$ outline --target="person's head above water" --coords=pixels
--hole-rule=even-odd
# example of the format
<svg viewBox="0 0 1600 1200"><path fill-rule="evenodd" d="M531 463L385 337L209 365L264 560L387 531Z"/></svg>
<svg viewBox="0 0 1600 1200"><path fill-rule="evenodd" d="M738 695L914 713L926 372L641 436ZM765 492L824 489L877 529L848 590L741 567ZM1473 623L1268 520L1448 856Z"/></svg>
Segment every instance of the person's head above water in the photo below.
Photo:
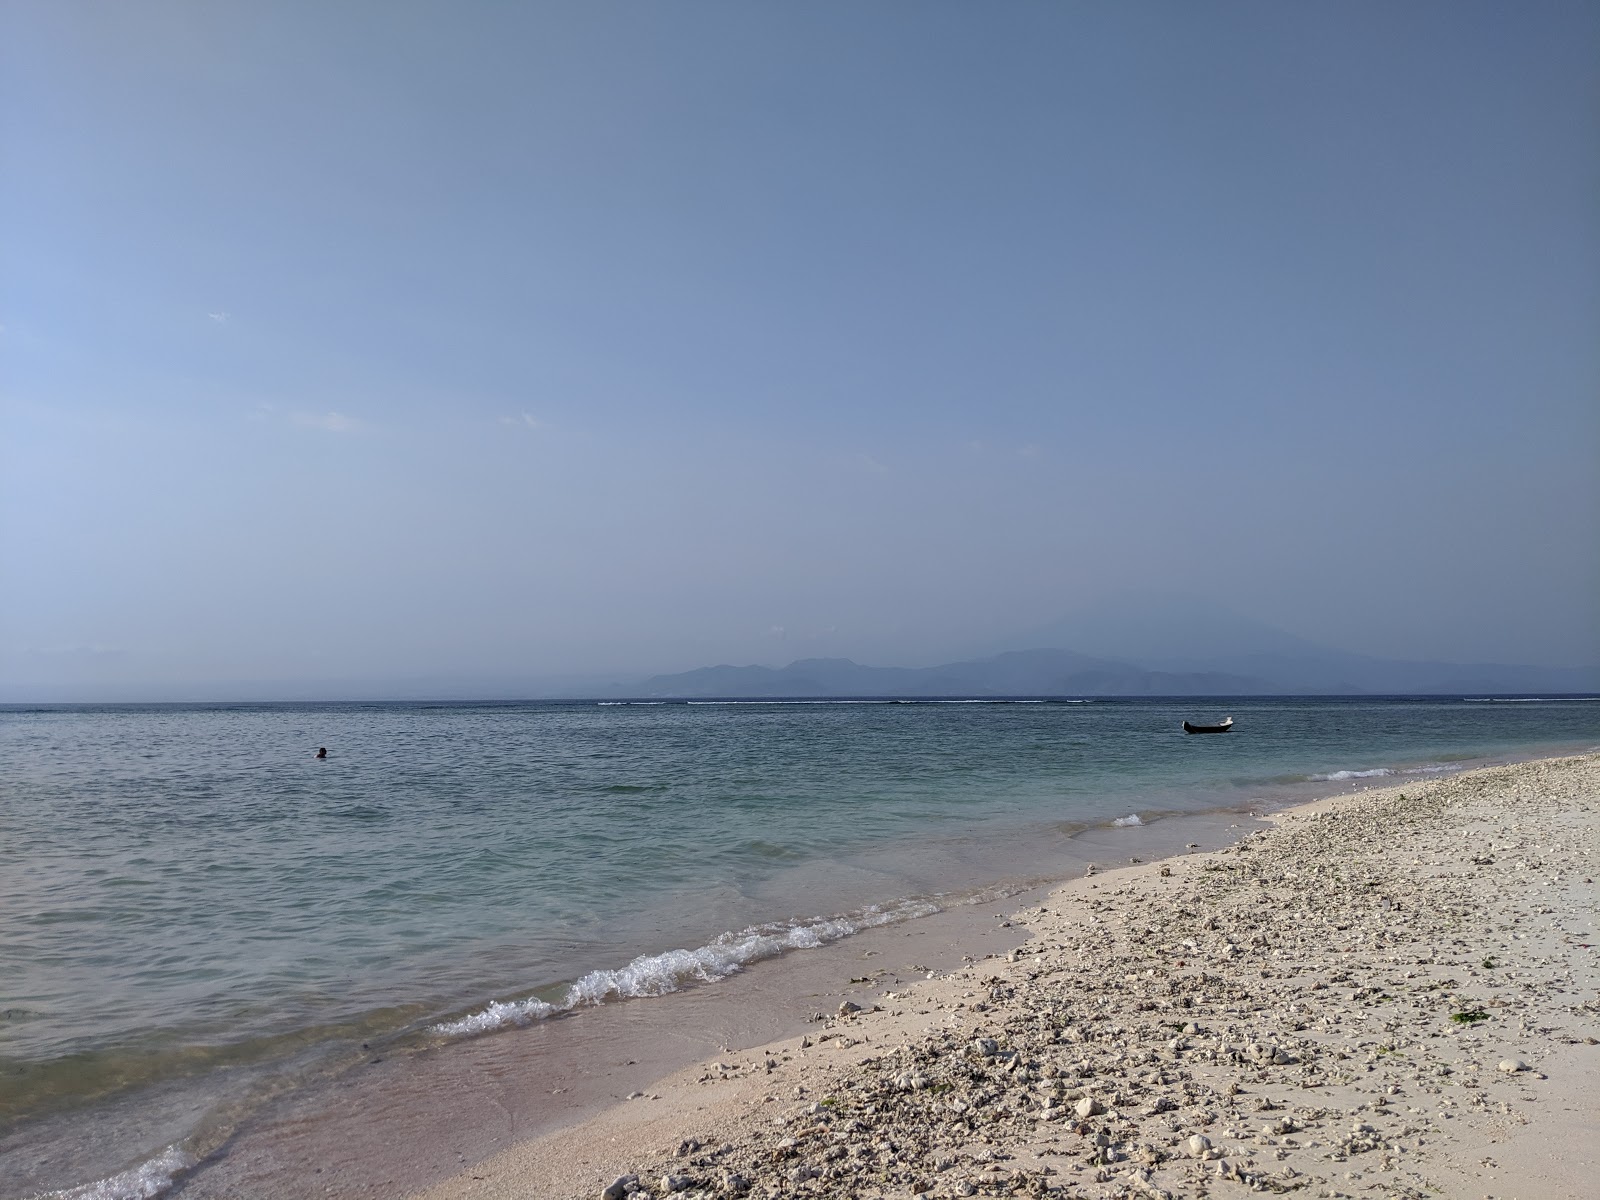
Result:
<svg viewBox="0 0 1600 1200"><path fill-rule="evenodd" d="M328 754L326 747L319 747L315 757L321 759L326 758Z"/></svg>

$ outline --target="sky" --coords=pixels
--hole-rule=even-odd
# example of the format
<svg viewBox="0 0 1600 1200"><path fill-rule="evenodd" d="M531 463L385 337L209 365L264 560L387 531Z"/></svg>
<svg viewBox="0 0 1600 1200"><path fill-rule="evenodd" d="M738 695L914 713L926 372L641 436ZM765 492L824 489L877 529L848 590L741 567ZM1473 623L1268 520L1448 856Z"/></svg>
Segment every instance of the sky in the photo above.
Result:
<svg viewBox="0 0 1600 1200"><path fill-rule="evenodd" d="M835 655L887 666L936 663L1126 594L1180 592L1338 649L1410 659L1574 665L1600 663L1600 13L1592 3L743 3L86 2L6 0L0 22L0 695L202 692L254 681L560 678Z"/></svg>

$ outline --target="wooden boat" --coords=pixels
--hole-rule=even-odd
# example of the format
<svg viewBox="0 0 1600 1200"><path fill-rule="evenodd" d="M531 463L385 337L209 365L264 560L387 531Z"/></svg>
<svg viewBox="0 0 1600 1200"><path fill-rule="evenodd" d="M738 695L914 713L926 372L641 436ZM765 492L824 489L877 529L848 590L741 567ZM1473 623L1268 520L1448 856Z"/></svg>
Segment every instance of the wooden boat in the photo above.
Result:
<svg viewBox="0 0 1600 1200"><path fill-rule="evenodd" d="M1230 731L1233 725L1233 719L1230 715L1217 725L1196 725L1184 720L1183 725L1184 733L1189 734L1224 733Z"/></svg>

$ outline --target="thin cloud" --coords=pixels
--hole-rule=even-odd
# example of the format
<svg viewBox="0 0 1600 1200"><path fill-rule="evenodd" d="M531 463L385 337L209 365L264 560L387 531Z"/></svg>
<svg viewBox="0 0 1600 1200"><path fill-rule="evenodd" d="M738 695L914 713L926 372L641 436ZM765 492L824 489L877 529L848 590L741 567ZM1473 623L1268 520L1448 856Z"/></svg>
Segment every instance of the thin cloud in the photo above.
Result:
<svg viewBox="0 0 1600 1200"><path fill-rule="evenodd" d="M336 411L330 411L320 414L299 412L292 415L291 420L297 426L315 429L331 433L345 433L357 431L364 427L362 422Z"/></svg>
<svg viewBox="0 0 1600 1200"><path fill-rule="evenodd" d="M890 467L872 456L864 452L856 452L842 456L838 461L843 466L856 470L879 475L890 473Z"/></svg>
<svg viewBox="0 0 1600 1200"><path fill-rule="evenodd" d="M547 428L547 425L527 412L512 416L503 416L499 418L499 423L509 427L525 428L531 430L539 430Z"/></svg>
<svg viewBox="0 0 1600 1200"><path fill-rule="evenodd" d="M210 312L207 314L210 320L217 324L227 324L230 314L225 311L218 311L216 312Z"/></svg>

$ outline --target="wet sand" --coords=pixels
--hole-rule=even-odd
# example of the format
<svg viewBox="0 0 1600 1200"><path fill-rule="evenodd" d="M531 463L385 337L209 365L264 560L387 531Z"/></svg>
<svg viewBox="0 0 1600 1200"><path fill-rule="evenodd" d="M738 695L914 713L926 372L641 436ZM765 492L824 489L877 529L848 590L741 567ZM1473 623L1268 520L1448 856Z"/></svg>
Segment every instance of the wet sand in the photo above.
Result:
<svg viewBox="0 0 1600 1200"><path fill-rule="evenodd" d="M1001 888L927 917L864 931L836 943L762 962L726 980L652 1000L633 1000L583 1009L558 1018L422 1051L391 1053L376 1045L367 1063L320 1084L305 1087L254 1115L208 1159L181 1177L174 1193L188 1199L247 1195L262 1200L307 1196L390 1197L446 1180L505 1150L590 1120L693 1063L803 1034L820 1011L832 1012L844 997L863 1004L931 973L946 975L986 956L1007 953L1027 937L1008 917L1019 904L1040 902L1053 883L1013 879ZM1225 812L1165 819L1148 826L1065 830L1049 861L1056 878L1081 872L1091 863L1185 852L1191 843L1220 848L1262 823L1246 813Z"/></svg>
<svg viewBox="0 0 1600 1200"><path fill-rule="evenodd" d="M660 1060L615 1063L605 1037L573 1039L569 1058L533 1060L507 1089L526 1095L584 1077L626 1097L599 1108L567 1107L553 1129L505 1107L499 1122L510 1147L486 1157L464 1132L456 1176L428 1187L439 1170L395 1170L386 1189L357 1192L330 1180L332 1194L393 1194L405 1182L429 1200L645 1197L1221 1196L1292 1191L1314 1196L1590 1196L1600 1145L1600 994L1593 873L1600 844L1600 755L1490 768L1299 805L1224 850L1109 870L1110 854L1138 844L1115 830L1098 837L1102 869L1052 890L1010 899L1008 921L975 905L942 931L935 917L848 940L833 957L796 955L705 992L706 1012L746 1009L740 1028L697 1025L694 994L592 1014L660 1024L643 1039L717 1050L663 1079ZM845 960L862 970L828 989L823 970L803 989L780 972ZM800 998L816 1010L804 1029L748 1050L754 1033L792 1021ZM181 1194L263 1194L250 1188L206 1190L204 1169ZM492 1090L456 1055L462 1064L461 1097ZM542 1029L483 1039L497 1053ZM464 1129L482 1119L472 1108L457 1115Z"/></svg>

